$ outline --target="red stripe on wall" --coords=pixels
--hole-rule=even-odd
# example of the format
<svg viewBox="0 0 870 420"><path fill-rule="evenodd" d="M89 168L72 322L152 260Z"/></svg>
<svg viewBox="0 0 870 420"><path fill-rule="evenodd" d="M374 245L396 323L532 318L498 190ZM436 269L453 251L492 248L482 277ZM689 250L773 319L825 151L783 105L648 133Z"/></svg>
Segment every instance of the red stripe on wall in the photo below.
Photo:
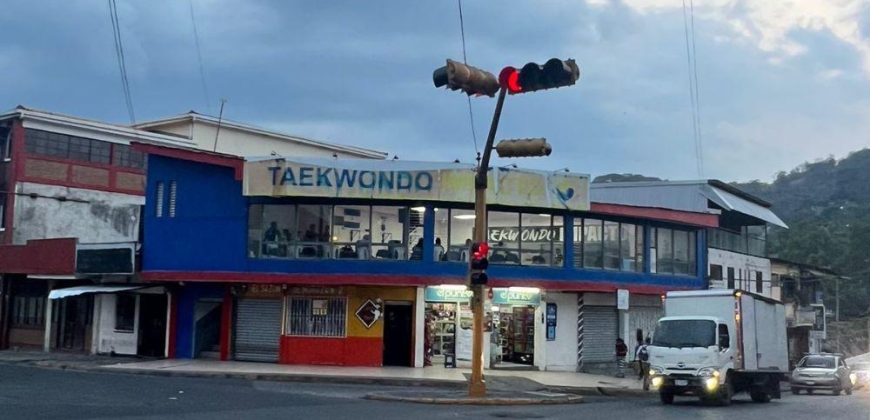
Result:
<svg viewBox="0 0 870 420"><path fill-rule="evenodd" d="M279 363L286 364L357 366L380 367L383 363L383 339L379 337L352 337L336 338L314 337L295 337L281 336Z"/></svg>
<svg viewBox="0 0 870 420"><path fill-rule="evenodd" d="M680 223L714 228L719 226L719 220L718 215L647 207L642 207L592 202L590 211L595 213L619 216L633 217Z"/></svg>
<svg viewBox="0 0 870 420"><path fill-rule="evenodd" d="M233 298L228 287L223 298L220 331L220 360L225 361L229 360L232 324Z"/></svg>
<svg viewBox="0 0 870 420"><path fill-rule="evenodd" d="M456 277L389 275L335 274L283 274L224 272L143 272L141 278L146 281L171 281L249 283L266 283L316 285L367 285L390 286L429 286L445 284L464 284L462 280ZM489 287L508 287L513 286L536 287L551 291L604 292L614 292L618 289L626 289L633 293L640 294L660 295L668 291L693 289L688 287L630 284L622 284L603 281L560 281L525 279L511 279L507 280L490 280Z"/></svg>

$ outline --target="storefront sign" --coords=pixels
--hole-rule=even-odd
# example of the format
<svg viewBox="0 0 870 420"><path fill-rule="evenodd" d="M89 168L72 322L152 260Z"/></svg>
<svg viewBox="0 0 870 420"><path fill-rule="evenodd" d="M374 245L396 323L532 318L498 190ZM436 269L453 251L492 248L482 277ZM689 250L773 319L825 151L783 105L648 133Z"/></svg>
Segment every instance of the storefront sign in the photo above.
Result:
<svg viewBox="0 0 870 420"><path fill-rule="evenodd" d="M557 313L557 307L556 303L550 302L546 304L546 341L555 341L556 337Z"/></svg>
<svg viewBox="0 0 870 420"><path fill-rule="evenodd" d="M509 242L517 242L521 239L524 242L544 242L561 241L561 230L559 227L541 226L537 227L532 226L520 228L518 227L491 227L488 231L488 238L490 243Z"/></svg>
<svg viewBox="0 0 870 420"><path fill-rule="evenodd" d="M277 298L283 296L283 286L279 284L250 284L245 287L242 294L245 298Z"/></svg>
<svg viewBox="0 0 870 420"><path fill-rule="evenodd" d="M454 302L461 301L465 302L470 300L473 295L472 291L467 289L434 287L427 287L425 290L425 301L430 302Z"/></svg>
<svg viewBox="0 0 870 420"><path fill-rule="evenodd" d="M342 296L345 294L343 287L327 287L305 286L293 286L288 289L288 293L291 295L300 296Z"/></svg>
<svg viewBox="0 0 870 420"><path fill-rule="evenodd" d="M370 300L366 300L360 307L356 312L357 317L367 329L371 327L380 317L382 312L381 311L381 306L375 303Z"/></svg>
<svg viewBox="0 0 870 420"><path fill-rule="evenodd" d="M498 305L536 306L540 304L540 291L530 291L505 288L500 289L494 289L493 304Z"/></svg>
<svg viewBox="0 0 870 420"><path fill-rule="evenodd" d="M455 165L440 163L354 160L338 161L315 159L296 162L281 158L245 162L243 191L245 196L274 196L356 198L414 200L474 203L474 171L471 165ZM494 168L489 178L488 203L508 206L582 210L589 210L589 176L571 173Z"/></svg>

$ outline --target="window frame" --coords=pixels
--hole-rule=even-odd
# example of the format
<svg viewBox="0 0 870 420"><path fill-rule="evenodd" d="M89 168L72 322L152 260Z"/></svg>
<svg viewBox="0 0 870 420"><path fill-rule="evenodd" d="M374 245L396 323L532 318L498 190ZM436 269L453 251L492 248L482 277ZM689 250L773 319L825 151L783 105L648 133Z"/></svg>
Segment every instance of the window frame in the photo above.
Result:
<svg viewBox="0 0 870 420"><path fill-rule="evenodd" d="M281 335L289 337L306 337L310 338L339 339L348 337L349 311L349 298L346 296L317 296L295 295L287 295L284 300L287 310L284 321L285 325ZM308 302L308 308L314 311L314 301L327 300L327 308L332 307L331 302L341 301L341 306L343 313L336 316L331 320L325 322L331 322L340 321L341 333L325 334L310 334L311 326L308 327L309 331L305 333L294 333L294 311L293 306L294 300L304 300ZM312 314L307 315L309 318L322 316L329 317L330 314L320 315ZM302 324L311 324L304 319L299 321Z"/></svg>

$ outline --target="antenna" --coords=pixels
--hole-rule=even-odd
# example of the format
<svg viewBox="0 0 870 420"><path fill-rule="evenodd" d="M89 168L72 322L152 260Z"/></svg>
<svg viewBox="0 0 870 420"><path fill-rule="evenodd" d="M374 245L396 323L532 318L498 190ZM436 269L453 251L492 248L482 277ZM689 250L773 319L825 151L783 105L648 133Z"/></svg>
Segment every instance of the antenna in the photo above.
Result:
<svg viewBox="0 0 870 420"><path fill-rule="evenodd" d="M224 106L227 101L227 99L223 98L221 98L221 103L218 120L215 138L213 151L216 152L218 141L218 139L221 127L223 110L224 110Z"/></svg>

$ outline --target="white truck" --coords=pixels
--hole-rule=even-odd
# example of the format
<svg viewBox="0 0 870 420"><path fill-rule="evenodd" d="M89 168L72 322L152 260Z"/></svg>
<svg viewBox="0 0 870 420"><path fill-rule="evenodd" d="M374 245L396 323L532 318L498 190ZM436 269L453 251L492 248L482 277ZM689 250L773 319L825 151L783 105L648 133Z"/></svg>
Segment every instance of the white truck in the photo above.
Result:
<svg viewBox="0 0 870 420"><path fill-rule="evenodd" d="M670 291L665 298L665 316L659 320L649 349L650 379L652 387L658 390L662 404L672 404L676 395L694 395L706 402L728 405L734 393L747 391L754 402L769 402L771 398L780 398L780 382L788 374L788 361L785 314L784 306L780 302L744 291L730 290Z"/></svg>

